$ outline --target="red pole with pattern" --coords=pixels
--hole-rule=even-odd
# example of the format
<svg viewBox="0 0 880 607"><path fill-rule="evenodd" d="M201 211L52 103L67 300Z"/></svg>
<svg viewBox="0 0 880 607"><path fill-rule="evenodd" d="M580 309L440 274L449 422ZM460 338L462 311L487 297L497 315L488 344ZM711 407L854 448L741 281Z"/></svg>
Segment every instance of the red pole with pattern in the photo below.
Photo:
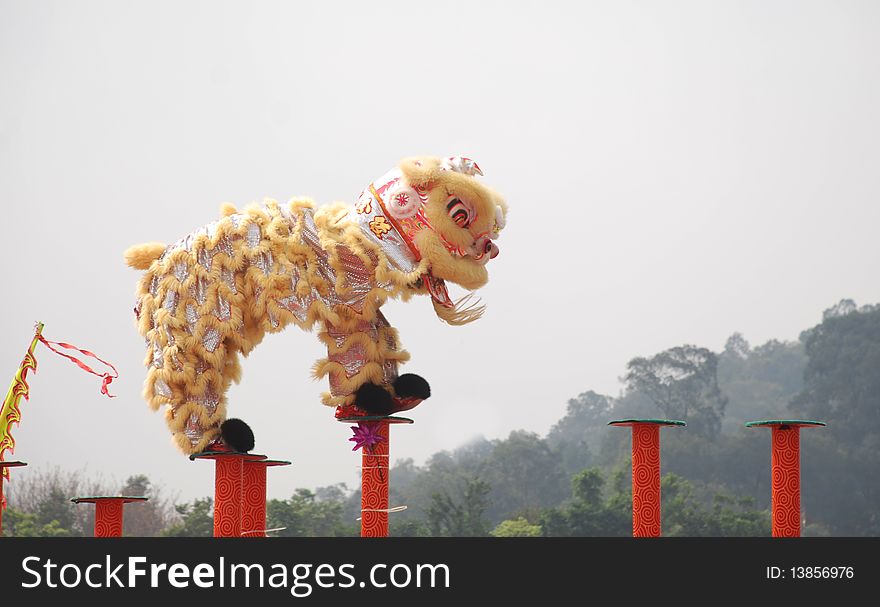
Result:
<svg viewBox="0 0 880 607"><path fill-rule="evenodd" d="M377 431L380 441L371 446L362 448L362 495L361 518L361 537L388 537L389 475L389 422L385 420L374 422L377 426Z"/></svg>
<svg viewBox="0 0 880 607"><path fill-rule="evenodd" d="M243 468L243 459L239 456L231 455L219 455L215 457L215 492L214 515L214 537L241 537L241 501Z"/></svg>
<svg viewBox="0 0 880 607"><path fill-rule="evenodd" d="M267 479L266 467L259 462L245 462L243 469L243 478L241 528L243 537L265 537L266 521L266 499Z"/></svg>
<svg viewBox="0 0 880 607"><path fill-rule="evenodd" d="M241 498L241 536L246 537L266 537L267 517L266 507L267 493L267 467L290 465L289 461L271 460L245 460L243 466L243 482Z"/></svg>
<svg viewBox="0 0 880 607"><path fill-rule="evenodd" d="M145 502L149 498L142 496L93 496L72 498L71 501L77 504L86 503L94 503L96 507L94 529L94 537L122 537L123 533L124 511L125 504L136 502Z"/></svg>
<svg viewBox="0 0 880 607"><path fill-rule="evenodd" d="M608 425L621 426L630 426L632 433L632 491L633 537L661 537L660 428L666 426L686 426L683 421L650 419L625 419L612 421Z"/></svg>
<svg viewBox="0 0 880 607"><path fill-rule="evenodd" d="M800 479L800 428L824 426L823 422L807 420L770 420L766 421L747 422L746 427L771 427L771 487L772 537L801 537Z"/></svg>
<svg viewBox="0 0 880 607"><path fill-rule="evenodd" d="M772 431L771 467L772 537L799 537L801 533L800 480L799 427L773 426Z"/></svg>
<svg viewBox="0 0 880 607"><path fill-rule="evenodd" d="M123 532L123 503L122 499L108 499L96 500L95 522L94 529L94 537L121 537Z"/></svg>
<svg viewBox="0 0 880 607"><path fill-rule="evenodd" d="M632 485L633 537L661 537L661 513L660 466L660 429L658 425L632 424Z"/></svg>
<svg viewBox="0 0 880 607"><path fill-rule="evenodd" d="M215 460L214 528L213 533L214 537L241 537L243 529L242 525L244 476L245 472L245 463L252 461L263 461L267 457L263 455L225 451L209 451L190 455L190 460L203 459ZM263 476L263 493L265 497L265 476Z"/></svg>

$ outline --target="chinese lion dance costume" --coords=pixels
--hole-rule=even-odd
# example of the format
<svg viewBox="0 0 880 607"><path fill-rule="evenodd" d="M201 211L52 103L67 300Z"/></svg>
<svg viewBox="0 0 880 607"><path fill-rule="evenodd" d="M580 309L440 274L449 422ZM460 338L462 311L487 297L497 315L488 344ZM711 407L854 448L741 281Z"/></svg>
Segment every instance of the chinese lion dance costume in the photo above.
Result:
<svg viewBox="0 0 880 607"><path fill-rule="evenodd" d="M477 181L480 169L471 159L419 157L407 159L363 190L354 208L338 202L317 208L309 198L294 198L286 206L270 199L241 211L225 203L220 218L169 246L157 242L137 245L124 252L129 266L146 271L138 286L137 327L147 344L145 398L154 410L165 404L165 417L177 446L187 454L225 447L244 452L253 447L253 435L243 437L226 418L226 392L231 382L240 380L239 353L246 356L264 337L292 323L306 330L320 326L319 339L327 346L328 356L314 364L315 378L329 377L329 391L321 394L323 404L336 407L337 418L388 414L412 408L431 394L427 381L414 374L398 375L398 365L410 359L380 308L387 299L429 295L438 318L455 326L478 319L484 310L470 294L454 303L448 294L445 280L472 291L488 282L486 263L499 253L495 241L505 224L507 206L499 194Z"/></svg>

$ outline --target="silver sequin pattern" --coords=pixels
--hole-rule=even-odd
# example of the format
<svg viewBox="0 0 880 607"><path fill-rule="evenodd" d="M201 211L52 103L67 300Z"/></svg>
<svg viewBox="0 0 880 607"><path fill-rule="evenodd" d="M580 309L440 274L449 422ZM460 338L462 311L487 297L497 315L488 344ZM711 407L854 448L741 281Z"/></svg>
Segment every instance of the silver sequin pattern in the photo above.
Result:
<svg viewBox="0 0 880 607"><path fill-rule="evenodd" d="M344 271L344 281L337 290L337 273L329 262L329 252L322 247L312 209L304 208L292 214L281 204L271 212L281 213L289 222L289 233L293 234L300 227L300 241L311 249L316 267L312 268L330 287L324 296L311 287L302 295L297 287L304 278L296 265L276 260L270 251L259 249L265 235L259 224L245 215L233 214L198 229L165 250L163 258L180 249L193 253L197 238L207 237L209 244L199 247L192 261L175 263L169 272L177 282L190 286L183 298L173 289L161 293L163 276L153 276L148 289L154 298L161 297L163 308L175 315L179 305L185 305L186 331L195 336L202 313L210 297L215 300L211 312L218 322L229 322L233 316L232 304L228 296L239 294L238 284L244 284L248 265L234 272L224 268L220 272L221 287L219 291L205 278L204 273L213 269L216 255L234 256L233 241L240 240L248 249L249 264L268 277L283 271L288 272L290 291L275 302L302 323L307 322L309 309L317 300L328 306L346 305L358 313L362 312L368 295L376 287L391 290L391 284L375 284L374 270L378 261L372 253L363 259L341 244L333 252ZM151 331L152 365L160 370L168 361L177 370L183 369L172 334L166 324ZM355 376L364 366L366 355L362 345L356 343L347 351L329 357L341 364L347 377ZM416 264L404 246L383 247L395 268L410 272ZM199 338L205 350L213 354L220 346L224 336L208 322ZM194 414L186 422L185 433L194 446L204 434L198 416ZM220 402L215 389L209 388L203 397L183 397L201 403L210 416ZM376 324L364 322L359 325L358 331L365 333L376 343L379 338L378 328L388 324L380 314ZM226 220L236 227L247 225L242 237L237 235L217 237L219 225ZM155 393L170 400L174 397L172 391L164 380L157 379L153 386ZM383 363L384 380L390 383L397 375L397 365L393 360ZM283 323L267 308L267 319L273 331L279 329ZM330 382L332 394L341 395L338 382L342 379L331 373ZM201 374L209 367L199 359L195 364L197 373ZM346 335L335 335L334 340L338 347L344 346ZM171 355L163 358L164 348L175 347ZM254 285L254 297L260 299L261 289ZM372 238L372 233L368 229L363 232Z"/></svg>

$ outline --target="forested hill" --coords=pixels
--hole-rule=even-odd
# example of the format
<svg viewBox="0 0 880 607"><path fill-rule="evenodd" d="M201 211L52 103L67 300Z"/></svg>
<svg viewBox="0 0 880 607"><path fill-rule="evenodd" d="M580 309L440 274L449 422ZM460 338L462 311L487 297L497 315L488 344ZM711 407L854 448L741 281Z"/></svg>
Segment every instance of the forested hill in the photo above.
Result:
<svg viewBox="0 0 880 607"><path fill-rule="evenodd" d="M391 535L623 535L631 534L630 433L606 424L615 418L656 417L685 420L689 427L663 431L663 535L770 535L770 432L743 427L746 420L794 418L822 420L828 427L801 432L802 502L806 535L880 535L880 396L880 305L858 307L846 299L825 312L821 323L802 332L797 342L772 341L752 347L739 332L731 335L721 353L688 344L632 359L622 373L625 382L619 396L603 395L588 389L568 402L567 414L544 436L518 430L501 440L476 440L453 451L438 452L421 467L408 460L397 461L391 472L391 505L407 504L407 511L391 515ZM7 535L90 535L91 522L59 496L76 494L86 480L58 472L34 476L30 484L20 483L4 519ZM281 535L357 535L360 495L341 484L314 490L298 489L290 499L269 501L269 528L286 527ZM122 492L146 492L155 498L126 516L126 533L142 535L211 535L210 498L174 505L144 477L131 477Z"/></svg>
<svg viewBox="0 0 880 607"><path fill-rule="evenodd" d="M880 535L880 404L880 305L858 307L846 299L825 312L821 324L802 332L797 342L772 341L752 347L740 333L731 335L721 353L688 344L630 361L624 373L624 388L617 397L588 390L569 401L566 415L544 437L528 432L514 432L505 440L477 441L452 452L437 453L420 468L409 461L399 462L392 472L393 503L409 504L409 510L392 518L393 529L401 533L479 534L495 528L503 521L513 521L497 531L551 534L630 534L630 437L627 431L607 426L609 420L628 417L662 417L687 421L688 429L665 431L662 452L664 533L690 535L769 534L770 480L770 432L744 428L745 421L784 418L816 419L828 423L826 428L802 432L802 504L806 521L805 535Z"/></svg>

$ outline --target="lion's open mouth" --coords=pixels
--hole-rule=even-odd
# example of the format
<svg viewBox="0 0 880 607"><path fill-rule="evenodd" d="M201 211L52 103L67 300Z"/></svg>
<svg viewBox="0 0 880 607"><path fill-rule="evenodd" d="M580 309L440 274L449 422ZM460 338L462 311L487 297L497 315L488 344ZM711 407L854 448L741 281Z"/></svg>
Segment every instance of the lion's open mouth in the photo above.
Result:
<svg viewBox="0 0 880 607"><path fill-rule="evenodd" d="M483 235L476 239L471 247L465 250L448 242L441 234L440 237L444 246L451 255L458 259L470 259L484 266L488 261L497 257L500 252L499 248L488 235Z"/></svg>
<svg viewBox="0 0 880 607"><path fill-rule="evenodd" d="M445 308L454 308L454 303L449 295L444 279L439 278L428 272L421 277L422 282L429 293L433 301Z"/></svg>

